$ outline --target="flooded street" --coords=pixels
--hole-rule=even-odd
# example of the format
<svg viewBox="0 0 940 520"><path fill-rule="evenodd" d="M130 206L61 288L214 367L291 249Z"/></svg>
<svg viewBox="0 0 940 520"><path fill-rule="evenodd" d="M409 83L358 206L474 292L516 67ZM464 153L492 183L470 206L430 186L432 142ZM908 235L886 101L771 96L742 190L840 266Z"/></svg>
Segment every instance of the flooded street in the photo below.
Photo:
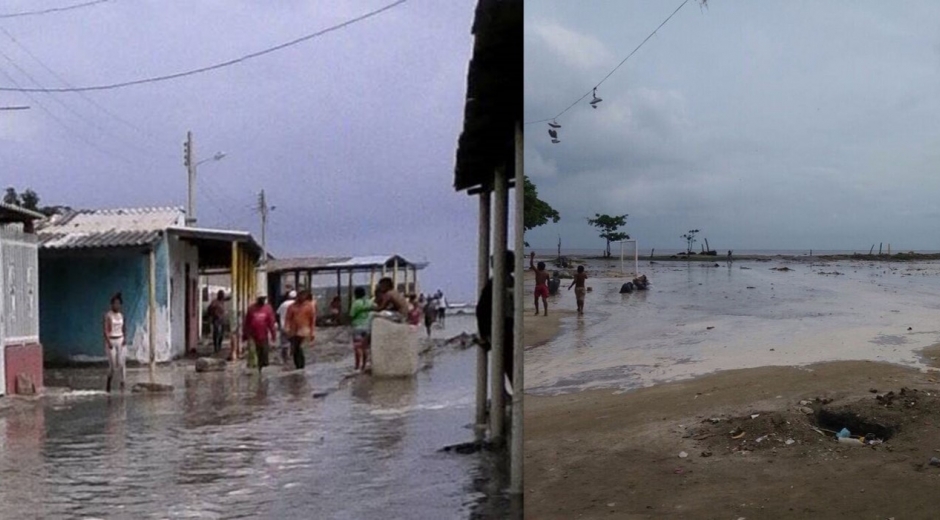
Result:
<svg viewBox="0 0 940 520"><path fill-rule="evenodd" d="M587 282L594 290L587 296L585 317L565 316L561 334L546 344L526 351L526 393L550 395L594 388L630 389L727 369L777 365L799 365L832 360L865 359L923 366L916 351L940 342L940 330L937 319L940 302L940 263L840 261L828 262L736 262L730 267L720 259L718 268L708 262L661 262L651 266L641 261L641 271L648 275L652 284L650 291L619 295L620 286L626 279L594 278ZM575 310L574 294L562 290L562 295L551 300L551 309ZM589 263L588 270L619 269L619 259L615 262ZM790 271L771 270L788 265Z"/></svg>
<svg viewBox="0 0 940 520"><path fill-rule="evenodd" d="M505 474L493 455L452 455L437 451L448 445L472 440L474 350L443 345L443 339L474 329L471 317L452 317L446 330L434 331L439 343L427 358L431 366L410 380L374 380L370 377L345 377L352 369L351 353L316 354L304 373L284 372L277 366L266 369L262 379L244 370L197 374L189 363L159 370L157 381L175 385L173 394L128 394L107 396L97 390L103 387L103 369L47 370L47 387L66 386L74 390L45 398L37 406L21 407L0 415L0 485L1 518L331 518L340 519L397 518L472 518L505 517L509 502L499 493ZM146 369L131 370L130 382L148 380Z"/></svg>

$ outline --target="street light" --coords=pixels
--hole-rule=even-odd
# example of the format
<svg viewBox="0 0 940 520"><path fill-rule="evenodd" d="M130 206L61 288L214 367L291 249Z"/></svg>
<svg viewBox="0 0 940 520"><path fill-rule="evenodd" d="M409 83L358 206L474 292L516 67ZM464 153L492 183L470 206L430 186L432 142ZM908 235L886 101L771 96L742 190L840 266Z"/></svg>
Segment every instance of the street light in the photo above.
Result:
<svg viewBox="0 0 940 520"><path fill-rule="evenodd" d="M209 161L218 161L224 158L226 154L220 151L213 156L198 162L194 161L194 154L192 137L192 133L188 132L186 141L184 144L184 164L187 168L188 186L188 199L185 223L188 226L194 226L196 222L195 213L195 196L196 170L197 166Z"/></svg>
<svg viewBox="0 0 940 520"><path fill-rule="evenodd" d="M224 152L219 151L221 152L217 152L214 156L203 160L196 163L196 167L197 166L206 162L213 161L218 161L224 158L227 154Z"/></svg>

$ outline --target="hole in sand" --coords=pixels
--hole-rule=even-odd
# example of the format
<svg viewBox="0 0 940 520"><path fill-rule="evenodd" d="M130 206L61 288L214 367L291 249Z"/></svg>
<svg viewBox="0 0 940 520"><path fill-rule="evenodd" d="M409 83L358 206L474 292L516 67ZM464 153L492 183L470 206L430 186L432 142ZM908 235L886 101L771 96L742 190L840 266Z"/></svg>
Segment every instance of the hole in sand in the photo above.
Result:
<svg viewBox="0 0 940 520"><path fill-rule="evenodd" d="M827 409L821 409L815 415L816 426L826 430L838 432L844 428L848 429L853 437L865 436L870 434L883 441L887 441L898 432L898 426L879 419L862 417L850 410L844 409L833 410Z"/></svg>

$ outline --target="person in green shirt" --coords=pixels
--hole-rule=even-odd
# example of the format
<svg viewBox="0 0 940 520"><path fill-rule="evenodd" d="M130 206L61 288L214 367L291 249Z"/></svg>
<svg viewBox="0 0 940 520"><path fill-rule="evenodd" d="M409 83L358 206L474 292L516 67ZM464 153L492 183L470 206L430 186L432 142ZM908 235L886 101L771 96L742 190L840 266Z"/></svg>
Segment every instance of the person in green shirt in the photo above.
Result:
<svg viewBox="0 0 940 520"><path fill-rule="evenodd" d="M355 355L355 369L364 372L368 356L370 330L372 313L375 307L372 299L367 298L365 289L361 287L357 287L354 293L355 297L349 314L353 331L353 344Z"/></svg>

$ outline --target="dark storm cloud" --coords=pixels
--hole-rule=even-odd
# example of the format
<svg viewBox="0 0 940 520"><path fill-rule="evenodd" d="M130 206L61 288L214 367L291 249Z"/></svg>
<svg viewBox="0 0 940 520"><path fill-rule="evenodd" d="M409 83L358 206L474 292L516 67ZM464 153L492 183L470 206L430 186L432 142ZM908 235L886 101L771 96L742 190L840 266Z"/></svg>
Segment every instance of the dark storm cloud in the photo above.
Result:
<svg viewBox="0 0 940 520"><path fill-rule="evenodd" d="M63 203L78 207L185 205L186 185L181 146L187 130L194 131L198 159L225 150L227 158L200 166L197 211L200 226L232 226L258 232L258 218L251 209L261 188L277 208L271 215L268 244L275 255L396 253L432 262L425 280L466 300L474 295L476 203L452 190L455 149L462 122L467 68L473 41L470 31L476 2L414 0L374 18L282 51L204 75L112 91L77 94L1 94L2 104L32 104L30 112L4 113L0 131L4 152L3 184L36 189L46 203ZM116 0L83 9L44 16L0 20L0 25L31 53L73 85L101 84L176 72L234 58L337 24L391 2L387 1L158 2ZM23 86L34 86L18 66L45 87L62 87L62 83L24 50L0 32L0 69ZM37 9L37 1L5 2L0 13ZM85 98L89 98L127 122L115 119ZM12 81L0 73L0 84L10 85Z"/></svg>
<svg viewBox="0 0 940 520"><path fill-rule="evenodd" d="M720 248L867 248L873 242L890 241L898 247L938 249L937 205L932 194L940 185L935 175L940 141L940 100L933 93L940 89L937 19L940 6L926 1L889 6L880 2L756 4L711 1L707 10L690 3L597 91L605 101L594 111L584 101L560 117L562 144L551 145L544 124L526 126L526 170L538 186L540 195L562 213L562 223L532 231L527 241L551 248L560 233L570 247L600 248L602 244L586 225L585 218L596 213L630 213L627 230L648 247L681 247L680 233L698 227ZM526 6L526 120L550 118L591 88L675 8L658 3L620 2L573 3L545 1Z"/></svg>

